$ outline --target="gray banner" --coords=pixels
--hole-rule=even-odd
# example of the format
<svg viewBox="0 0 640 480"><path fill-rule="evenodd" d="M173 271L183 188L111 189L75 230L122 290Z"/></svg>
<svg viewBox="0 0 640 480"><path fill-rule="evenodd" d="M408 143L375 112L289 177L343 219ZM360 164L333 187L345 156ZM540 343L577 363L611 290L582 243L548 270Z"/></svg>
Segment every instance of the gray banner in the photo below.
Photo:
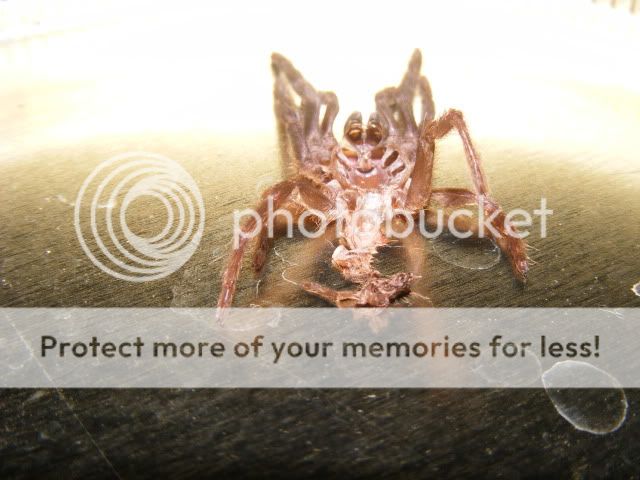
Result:
<svg viewBox="0 0 640 480"><path fill-rule="evenodd" d="M325 309L230 309L222 323L215 321L215 309L15 309L0 309L0 387L306 387L526 388L640 388L640 309L397 309L375 310Z"/></svg>

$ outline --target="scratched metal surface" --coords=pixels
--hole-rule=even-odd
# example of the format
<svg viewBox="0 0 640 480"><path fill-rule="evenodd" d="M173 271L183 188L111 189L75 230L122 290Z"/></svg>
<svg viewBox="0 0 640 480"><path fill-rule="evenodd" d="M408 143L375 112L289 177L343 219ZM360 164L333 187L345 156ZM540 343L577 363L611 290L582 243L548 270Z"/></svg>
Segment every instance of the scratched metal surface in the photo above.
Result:
<svg viewBox="0 0 640 480"><path fill-rule="evenodd" d="M439 110L455 105L466 113L495 196L507 208L533 209L544 195L555 212L550 221L548 239L531 238L533 266L526 289L515 285L505 261L480 271L478 252L422 240L416 247L425 254L417 288L435 306L475 306L640 307L640 299L630 289L640 278L640 169L639 152L640 100L634 77L600 49L603 38L589 36L593 16L613 14L583 10L582 37L557 44L567 19L548 19L548 39L525 43L526 20L532 12L513 7L513 24L494 38L485 29L474 45L454 41L447 51L433 47L457 12L432 8L433 28L416 39L401 35L393 45L354 60L335 38L330 43L335 55L310 54L311 43L291 44L289 31L273 29L266 41L229 51L229 42L210 42L212 18L180 18L181 25L196 23L181 42L167 37L165 19L132 40L140 25L126 25L0 45L4 82L0 90L0 279L0 306L213 306L229 241L231 211L253 204L261 188L282 178L271 114L268 54L275 47L288 54L319 88L335 88L344 104L341 118L354 108L369 108L374 91L399 79L413 44L421 45ZM473 472L514 477L553 474L560 476L637 475L639 395L628 390L629 414L620 431L602 437L583 433L559 416L543 390L491 391L39 391L1 391L0 474L4 477L53 475L135 478L229 474L293 476L343 474L467 475ZM154 151L179 161L197 181L206 205L206 232L197 253L180 271L156 283L128 284L101 273L82 253L72 228L72 206L80 184L96 164L113 155L133 150ZM297 281L308 276L342 286L329 264L330 245L296 239L278 241L260 283L244 271L235 305L321 306L322 302L301 292L281 276ZM438 184L458 186L467 183L462 152L455 137L444 141L438 155ZM404 267L403 249L390 249L381 256L380 268L392 272ZM606 18L620 35L634 29L618 17ZM240 14L226 11L228 25L240 25ZM468 18L460 29L472 37L473 22ZM139 220L152 227L155 220L147 216ZM511 35L513 46L498 40Z"/></svg>

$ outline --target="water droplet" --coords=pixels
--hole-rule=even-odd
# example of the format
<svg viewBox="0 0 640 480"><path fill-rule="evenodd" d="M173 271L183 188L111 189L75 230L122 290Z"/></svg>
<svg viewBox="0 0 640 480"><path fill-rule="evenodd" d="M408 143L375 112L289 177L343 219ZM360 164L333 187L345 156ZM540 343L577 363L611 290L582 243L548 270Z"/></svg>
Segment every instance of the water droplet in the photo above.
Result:
<svg viewBox="0 0 640 480"><path fill-rule="evenodd" d="M626 418L628 407L626 396L619 383L615 378L603 370L584 362L569 360L557 363L542 374L542 381L549 398L560 415L579 430L595 434L604 434L614 432L623 424ZM572 385L583 385L587 384L596 385L600 388L566 388Z"/></svg>
<svg viewBox="0 0 640 480"><path fill-rule="evenodd" d="M482 350L480 355L474 359L473 368L474 373L487 382L492 386L519 388L534 388L540 386L540 379L542 368L539 358L531 349L525 347L525 354L524 358L518 359L517 367L514 367L514 360L500 355L493 357L491 348L487 348Z"/></svg>
<svg viewBox="0 0 640 480"><path fill-rule="evenodd" d="M434 240L432 249L437 256L444 261L462 268L473 270L485 270L491 268L500 262L500 250L490 239L461 239L446 235L442 235Z"/></svg>
<svg viewBox="0 0 640 480"><path fill-rule="evenodd" d="M640 282L638 282L632 287L632 291L638 296L640 296Z"/></svg>

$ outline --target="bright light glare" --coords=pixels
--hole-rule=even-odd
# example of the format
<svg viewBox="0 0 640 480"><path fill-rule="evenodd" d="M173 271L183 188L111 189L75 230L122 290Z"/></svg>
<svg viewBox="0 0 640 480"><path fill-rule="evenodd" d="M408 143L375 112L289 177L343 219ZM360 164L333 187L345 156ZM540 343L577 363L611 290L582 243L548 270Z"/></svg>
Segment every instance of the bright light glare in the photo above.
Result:
<svg viewBox="0 0 640 480"><path fill-rule="evenodd" d="M640 43L640 18L584 0L527 2L523 0L439 1L368 3L329 0L313 11L295 2L235 2L227 7L210 2L130 2L31 1L18 4L10 0L2 3L1 37L19 36L18 27L38 15L54 30L87 25L87 29L33 40L0 44L0 55L3 149L5 155L13 142L36 145L73 141L89 136L124 132L175 131L207 131L231 136L273 132L269 56L273 50L286 54L316 87L336 91L341 101L341 113L335 126L339 129L351 110L372 111L374 92L399 81L413 48L422 48L425 71L431 81L438 111L452 106L464 110L476 136L551 145L616 150L628 162L639 149L640 71L636 57Z"/></svg>

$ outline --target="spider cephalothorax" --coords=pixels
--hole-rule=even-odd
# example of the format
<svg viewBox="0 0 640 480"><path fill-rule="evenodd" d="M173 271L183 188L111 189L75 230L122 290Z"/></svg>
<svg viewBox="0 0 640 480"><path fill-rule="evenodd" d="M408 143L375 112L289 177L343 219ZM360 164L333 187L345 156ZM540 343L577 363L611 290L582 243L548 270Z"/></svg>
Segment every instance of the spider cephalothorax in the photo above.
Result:
<svg viewBox="0 0 640 480"><path fill-rule="evenodd" d="M257 236L253 265L256 273L262 269L271 243L267 228L258 224L259 219L264 223L270 207L288 210L297 215L310 209L323 214L331 222L342 222L337 234L337 246L332 256L332 264L348 280L357 285L355 289L338 291L314 282L306 282L301 285L305 290L338 306L387 307L398 298L410 293L415 274L402 272L389 276L382 275L373 265L374 256L389 240L380 227L389 211L401 209L415 217L424 212L429 219L434 208L445 210L473 204L492 220L489 235L509 259L516 278L524 282L528 268L525 243L520 236L510 234L515 230L490 194L487 181L461 112L449 109L437 119L428 79L420 73L421 55L417 49L411 58L407 71L398 86L386 88L375 94L376 110L364 124L360 113L354 112L346 121L343 138L339 143L333 135L333 124L338 112L338 99L333 92L317 91L283 55L273 54L272 65L275 78L274 107L279 130L282 134L282 150L290 154L289 165L295 174L267 190L256 208L257 217L252 217L244 226L224 272L218 306L223 308L231 305L244 253L252 232ZM461 137L474 189L432 187L435 142L454 129ZM474 224L456 218L455 227L467 230L471 234L479 234ZM413 106L419 98L421 106L417 121ZM412 255L415 249L407 249L407 255Z"/></svg>
<svg viewBox="0 0 640 480"><path fill-rule="evenodd" d="M395 187L406 184L416 159L403 156L387 142L389 135L387 124L379 114L373 113L365 126L362 122L362 115L358 112L354 112L348 119L345 125L343 139L332 155L332 167L335 177L344 188L357 187L368 189L374 189L385 185Z"/></svg>

